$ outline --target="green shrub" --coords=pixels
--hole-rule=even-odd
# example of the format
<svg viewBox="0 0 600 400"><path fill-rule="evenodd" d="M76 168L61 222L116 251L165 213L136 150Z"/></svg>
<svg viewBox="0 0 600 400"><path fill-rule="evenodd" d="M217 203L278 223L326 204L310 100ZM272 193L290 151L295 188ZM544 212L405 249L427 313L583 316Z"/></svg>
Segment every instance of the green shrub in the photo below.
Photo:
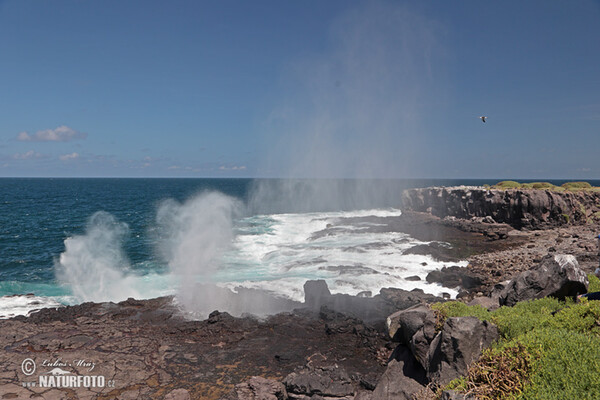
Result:
<svg viewBox="0 0 600 400"><path fill-rule="evenodd" d="M483 321L486 320L490 320L491 314L487 309L479 305L469 306L462 302L458 301L449 301L447 302L443 302L432 304L432 308L436 313L436 330L441 330L442 327L446 319L450 317L458 317L473 316L478 318Z"/></svg>
<svg viewBox="0 0 600 400"><path fill-rule="evenodd" d="M534 182L530 184L531 188L536 189L554 189L556 186L548 182Z"/></svg>
<svg viewBox="0 0 600 400"><path fill-rule="evenodd" d="M479 361L471 365L467 376L453 381L444 388L471 393L481 400L496 399L515 400L546 399L550 400L585 399L596 399L600 397L600 301L588 301L584 299L578 304L570 300L565 302L552 298L521 302L512 307L501 307L491 313L479 306L468 306L459 302L438 303L432 306L443 318L458 316L475 316L483 320L488 319L497 324L502 337L500 341L485 351ZM590 274L590 291L600 287L600 279Z"/></svg>
<svg viewBox="0 0 600 400"><path fill-rule="evenodd" d="M591 273L587 275L589 281L588 292L600 292L600 278L598 278L595 274Z"/></svg>
<svg viewBox="0 0 600 400"><path fill-rule="evenodd" d="M600 301L589 301L585 300L578 304L565 307L555 314L553 318L547 321L546 326L559 330L567 330L580 333L595 334L600 338Z"/></svg>
<svg viewBox="0 0 600 400"><path fill-rule="evenodd" d="M548 329L542 329L529 332L518 340L531 352L539 354L531 369L530 381L519 398L524 399L566 400L577 399L597 399L600 395L600 338L581 333L566 330Z"/></svg>
<svg viewBox="0 0 600 400"><path fill-rule="evenodd" d="M504 338L509 340L537 328L540 328L547 325L549 320L553 318L552 313L557 311L565 307L565 303L550 297L518 303L513 307L502 307L496 310L492 314L492 321L498 326L500 333Z"/></svg>
<svg viewBox="0 0 600 400"><path fill-rule="evenodd" d="M573 190L590 189L592 188L591 184L587 182L567 182L560 186L568 190Z"/></svg>
<svg viewBox="0 0 600 400"><path fill-rule="evenodd" d="M519 188L522 186L519 182L507 180L508 181L502 181L496 184L495 187L501 189L512 189Z"/></svg>
<svg viewBox="0 0 600 400"><path fill-rule="evenodd" d="M520 343L516 342L501 348L488 349L484 351L481 358L469 368L468 374L462 381L458 380L453 381L445 388L459 390L470 393L480 400L492 400L499 399L512 400L517 399L528 384L533 371L533 366L538 356L537 353L532 353Z"/></svg>

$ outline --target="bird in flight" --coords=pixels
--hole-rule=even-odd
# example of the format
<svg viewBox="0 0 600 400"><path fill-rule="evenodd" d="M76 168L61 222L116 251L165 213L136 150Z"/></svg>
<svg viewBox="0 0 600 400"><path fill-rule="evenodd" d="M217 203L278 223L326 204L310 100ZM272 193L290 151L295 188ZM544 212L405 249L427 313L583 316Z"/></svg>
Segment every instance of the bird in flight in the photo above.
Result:
<svg viewBox="0 0 600 400"><path fill-rule="evenodd" d="M488 117L485 116L480 116L479 118L481 119L484 124L486 122L486 118Z"/></svg>

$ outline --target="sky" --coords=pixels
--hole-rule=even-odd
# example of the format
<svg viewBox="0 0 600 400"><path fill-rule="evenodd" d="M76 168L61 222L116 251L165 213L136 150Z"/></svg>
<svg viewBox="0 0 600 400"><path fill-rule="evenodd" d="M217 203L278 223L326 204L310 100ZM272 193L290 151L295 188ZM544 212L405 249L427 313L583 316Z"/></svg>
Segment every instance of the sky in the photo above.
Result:
<svg viewBox="0 0 600 400"><path fill-rule="evenodd" d="M332 0L274 1L156 1L152 0L56 1L0 0L0 177L214 177L600 179L600 1L340 1Z"/></svg>

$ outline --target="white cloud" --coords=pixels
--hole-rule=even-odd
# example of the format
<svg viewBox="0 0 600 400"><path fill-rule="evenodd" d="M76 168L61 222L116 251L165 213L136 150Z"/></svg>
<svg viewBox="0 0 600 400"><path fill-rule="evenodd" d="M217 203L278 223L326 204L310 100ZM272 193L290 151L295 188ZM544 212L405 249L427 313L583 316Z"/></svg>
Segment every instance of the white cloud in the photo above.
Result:
<svg viewBox="0 0 600 400"><path fill-rule="evenodd" d="M65 142L77 139L83 139L87 137L87 134L82 132L77 131L67 126L63 125L53 129L41 130L32 135L24 131L19 133L17 136L17 140L22 141L28 141L41 142L48 141L61 142Z"/></svg>
<svg viewBox="0 0 600 400"><path fill-rule="evenodd" d="M32 150L29 151L25 153L17 153L13 155L13 158L16 159L22 160L39 158L43 157L43 155L39 153Z"/></svg>
<svg viewBox="0 0 600 400"><path fill-rule="evenodd" d="M172 165L174 166L170 166L166 169L170 170L174 170L181 169L181 167L176 165Z"/></svg>
<svg viewBox="0 0 600 400"><path fill-rule="evenodd" d="M74 152L72 153L59 156L59 159L62 161L67 161L79 158L80 156L78 153Z"/></svg>
<svg viewBox="0 0 600 400"><path fill-rule="evenodd" d="M246 170L247 167L245 166L231 166L233 167L220 166L219 169L220 170L224 171L229 170L237 171L240 170Z"/></svg>

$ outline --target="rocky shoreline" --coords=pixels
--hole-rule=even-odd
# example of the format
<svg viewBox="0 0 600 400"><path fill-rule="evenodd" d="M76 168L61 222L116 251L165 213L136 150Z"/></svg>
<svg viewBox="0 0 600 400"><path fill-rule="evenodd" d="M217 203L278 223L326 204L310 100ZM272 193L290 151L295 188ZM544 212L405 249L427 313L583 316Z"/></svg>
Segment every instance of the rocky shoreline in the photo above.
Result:
<svg viewBox="0 0 600 400"><path fill-rule="evenodd" d="M261 318L251 316L235 317L216 310L204 321L189 321L171 296L143 301L131 299L120 303L86 303L75 306L41 310L30 315L0 321L0 398L87 399L315 399L409 399L419 391L427 399L427 384L442 384L465 372L469 363L478 358L482 348L498 337L495 328L472 317L452 318L435 328L436 318L428 304L446 301L418 290L384 289L373 297L331 294L324 281L308 281L305 286L305 302L284 305L292 310ZM436 215L441 207L424 209L413 199L404 204L403 216L372 225L369 229L405 232L416 238L431 243L410 249L415 254L427 254L449 262L467 259L470 263L464 268L452 266L430 273L426 280L450 287L461 287L460 298L480 304L498 306L500 299L517 299L515 284L506 284L512 279L561 253L573 255L568 264L589 273L598 266L597 232L600 227L593 218L579 224L564 220L561 225L547 214L528 209L528 225L516 220L498 221L489 215ZM59 375L69 376L95 376L104 379L102 387L56 387L58 383L73 382ZM451 204L465 203L481 194L481 190L449 190ZM449 355L446 344L459 339L461 344ZM255 301L245 293L240 301ZM494 194L494 199L511 198ZM575 287L581 292L583 283ZM586 279L581 272L578 279Z"/></svg>

